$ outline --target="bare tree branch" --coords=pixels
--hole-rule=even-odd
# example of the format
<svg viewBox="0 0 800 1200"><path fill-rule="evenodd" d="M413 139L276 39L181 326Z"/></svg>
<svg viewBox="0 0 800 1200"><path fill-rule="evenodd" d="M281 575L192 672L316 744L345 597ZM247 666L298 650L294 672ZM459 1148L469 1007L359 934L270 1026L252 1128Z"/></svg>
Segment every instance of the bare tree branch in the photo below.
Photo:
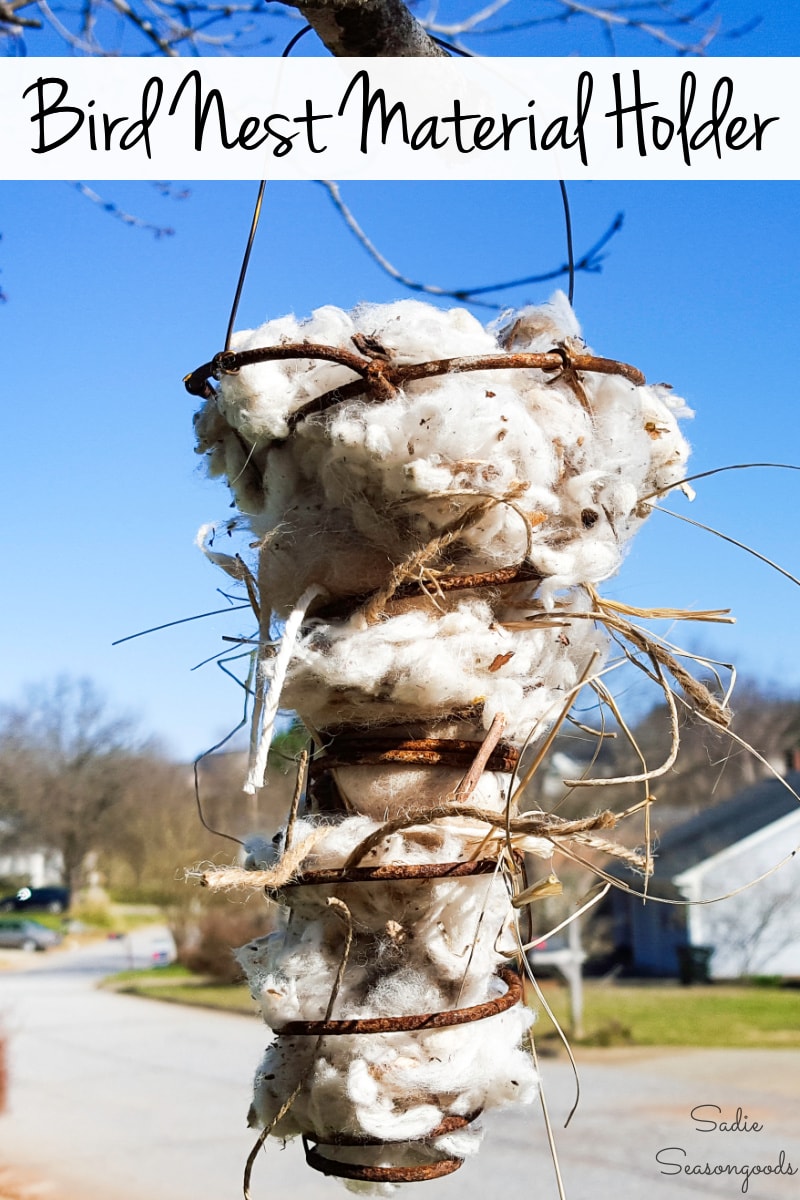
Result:
<svg viewBox="0 0 800 1200"><path fill-rule="evenodd" d="M381 253L362 228L342 197L337 183L329 180L320 180L344 222L364 249L384 272L410 290L432 295L454 299L467 303L496 310L503 308L502 304L482 300L477 298L488 293L508 290L512 288L554 280L569 275L569 264L565 263L544 273L534 274L508 281L451 289L414 280L401 272ZM574 263L575 271L595 273L600 270L604 256L601 252L612 238L622 227L623 215L618 213L600 239Z"/></svg>
<svg viewBox="0 0 800 1200"><path fill-rule="evenodd" d="M547 30L574 24L577 31L590 25L604 30L613 53L617 34L653 41L680 54L702 54L722 29L718 13L722 0L700 0L692 6L687 0L512 0L464 1L462 18L440 23L434 14L417 21L405 0L271 0L191 0L63 0L54 8L51 0L0 0L0 36L21 38L27 32L33 41L37 30L47 26L72 49L84 55L118 54L125 39L125 53L154 53L166 56L209 53L228 54L238 49L251 53L280 35L282 19L291 19L297 9L335 56L441 56L444 52L433 39L438 35L453 40L457 52L471 52L461 41L496 34L530 34L530 40L518 53L548 53L538 45ZM757 18L721 36L741 37L758 23ZM25 12L37 9L36 17Z"/></svg>
<svg viewBox="0 0 800 1200"><path fill-rule="evenodd" d="M510 4L513 0L496 0L492 4L460 21L444 24L432 21L426 26L431 32L445 37L458 38L464 35L493 35L524 32L548 26L563 25L575 18L589 18L601 24L608 38L611 53L615 53L614 32L621 30L640 33L680 54L702 55L721 30L721 18L717 16L705 27L700 19L715 6L717 0L705 0L691 10L676 9L676 0L645 0L607 4L595 4L574 0L550 0L551 11L535 16L493 25L486 24L490 19ZM691 32L693 37L681 39L667 31L678 26ZM759 23L760 18L756 18L746 25L747 32ZM734 30L726 36L741 36L741 30Z"/></svg>
<svg viewBox="0 0 800 1200"><path fill-rule="evenodd" d="M289 5L298 9L333 55L344 57L396 57L445 56L445 52L432 40L401 0L283 0Z"/></svg>
<svg viewBox="0 0 800 1200"><path fill-rule="evenodd" d="M26 29L40 29L43 23L35 18L24 17L20 15L21 10L31 5L34 0L0 0L0 35L4 32L3 26L7 26L11 32Z"/></svg>
<svg viewBox="0 0 800 1200"><path fill-rule="evenodd" d="M176 232L172 227L156 225L134 215L119 207L116 203L106 200L81 180L70 184L85 198L97 205L105 212L126 224L153 233L156 238L171 236ZM156 185L163 195L170 195L174 198L184 198L189 193L170 193L166 184Z"/></svg>

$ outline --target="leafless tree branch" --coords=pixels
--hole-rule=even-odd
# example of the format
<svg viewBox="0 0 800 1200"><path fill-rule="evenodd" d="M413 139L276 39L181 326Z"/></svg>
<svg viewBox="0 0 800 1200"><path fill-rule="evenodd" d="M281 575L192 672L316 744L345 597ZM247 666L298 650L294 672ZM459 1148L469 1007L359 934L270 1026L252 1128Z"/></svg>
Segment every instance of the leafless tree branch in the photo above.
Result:
<svg viewBox="0 0 800 1200"><path fill-rule="evenodd" d="M20 15L21 11L31 5L34 0L0 0L0 36L4 32L17 32L24 29L40 29L43 23L35 18L31 18Z"/></svg>
<svg viewBox="0 0 800 1200"><path fill-rule="evenodd" d="M677 0L644 0L600 5L574 0L549 0L549 10L532 17L490 24L491 19L510 4L513 0L496 0L496 2L458 22L445 24L432 20L427 26L431 33L457 39L465 35L481 36L524 32L565 24L575 18L588 18L601 24L609 42L611 52L615 53L614 33L620 31L638 32L682 55L702 55L721 31L722 23L718 14L705 26L701 19L716 5L716 0L706 0L691 9L677 8ZM681 27L691 36L679 38L669 30ZM730 31L727 36L740 36L742 30ZM746 24L749 31L760 18Z"/></svg>
<svg viewBox="0 0 800 1200"><path fill-rule="evenodd" d="M498 310L504 305L478 299L487 293L503 291L518 287L555 280L569 274L569 264L565 263L544 273L534 274L507 281L450 289L414 280L400 271L384 256L367 235L342 197L337 183L329 180L320 180L340 215L361 246L385 273L410 290L436 296L455 299L461 302ZM623 225L623 215L618 213L600 239L574 263L575 271L594 273L600 271L604 256L601 252Z"/></svg>
<svg viewBox="0 0 800 1200"><path fill-rule="evenodd" d="M433 41L420 23L412 15L403 0L283 0L289 6L297 8L333 55L343 57L397 57L444 56L445 52Z"/></svg>
<svg viewBox="0 0 800 1200"><path fill-rule="evenodd" d="M0 0L0 36L36 36L36 31L47 26L77 53L95 55L119 53L124 40L125 51L164 55L230 54L236 49L255 50L281 36L281 19L296 20L295 9L313 28L332 54L339 56L439 56L444 53L433 37L451 38L459 52L470 52L462 41L498 34L531 34L523 52L542 53L537 45L546 29L575 24L576 34L585 25L601 26L613 51L616 35L638 35L680 54L702 54L722 30L719 9L721 0L699 0L693 5L684 0L497 0L471 5L465 0L463 18L440 23L435 13L418 19L412 14L413 0L273 0L119 0L62 0L56 9L50 0ZM752 29L757 19L723 35L737 38Z"/></svg>
<svg viewBox="0 0 800 1200"><path fill-rule="evenodd" d="M127 225L153 233L156 238L171 236L176 232L172 227L156 225L132 214L123 209L114 202L106 200L86 184L80 181L70 184L85 198L97 205L105 212ZM185 192L173 192L167 184L157 184L158 189L164 194L179 199L185 198L189 194Z"/></svg>

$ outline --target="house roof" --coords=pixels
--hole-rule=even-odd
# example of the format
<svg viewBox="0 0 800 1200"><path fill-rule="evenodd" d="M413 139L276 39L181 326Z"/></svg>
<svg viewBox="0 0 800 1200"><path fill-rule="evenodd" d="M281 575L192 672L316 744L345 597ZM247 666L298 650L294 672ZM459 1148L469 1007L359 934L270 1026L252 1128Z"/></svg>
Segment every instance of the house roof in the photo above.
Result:
<svg viewBox="0 0 800 1200"><path fill-rule="evenodd" d="M655 849L657 875L664 881L670 879L744 839L794 811L800 812L798 801L779 779L771 777L744 790L728 800L709 807L684 823L667 831L659 841ZM786 774L785 781L796 792L800 793L800 770Z"/></svg>

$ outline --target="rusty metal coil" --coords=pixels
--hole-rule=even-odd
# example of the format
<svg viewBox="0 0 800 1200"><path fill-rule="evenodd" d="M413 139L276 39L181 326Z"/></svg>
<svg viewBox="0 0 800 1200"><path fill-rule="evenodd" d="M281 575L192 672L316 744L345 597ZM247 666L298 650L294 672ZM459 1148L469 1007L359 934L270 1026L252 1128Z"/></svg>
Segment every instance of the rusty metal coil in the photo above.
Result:
<svg viewBox="0 0 800 1200"><path fill-rule="evenodd" d="M314 1133L303 1134L304 1139L319 1145L356 1147L356 1146L375 1146L408 1144L409 1139L388 1139L384 1137L372 1137L365 1135L332 1134L325 1136ZM427 1142L468 1127L481 1115L482 1110L478 1109L466 1116L449 1115L428 1133L419 1138L413 1139L414 1142Z"/></svg>
<svg viewBox="0 0 800 1200"><path fill-rule="evenodd" d="M496 977L506 984L507 990L503 995L482 1003L464 1008L424 1014L413 1014L405 1016L322 1020L311 1021L295 1020L272 1030L278 1036L337 1036L418 1031L445 1028L468 1023L500 1014L517 1004L522 999L522 980L512 968L500 968Z"/></svg>
<svg viewBox="0 0 800 1200"><path fill-rule="evenodd" d="M437 577L434 590L443 592L465 590L477 590L494 589L521 583L539 583L542 579L541 573L528 562L485 572L475 572L459 575L442 574ZM360 593L350 596L339 597L314 606L313 615L324 620L346 619L368 602L373 593ZM392 607L396 602L426 594L421 582L411 580L400 585L387 605L387 612L391 613Z"/></svg>
<svg viewBox="0 0 800 1200"><path fill-rule="evenodd" d="M309 772L312 779L339 767L360 766L407 765L434 766L464 770L471 765L480 749L482 742L459 739L427 738L421 739L402 739L367 735L359 738L335 737L324 756L311 762ZM510 773L516 768L520 755L519 750L509 743L501 742L493 750L484 769L488 771Z"/></svg>
<svg viewBox="0 0 800 1200"><path fill-rule="evenodd" d="M304 872L275 890L283 892L301 886L355 883L393 882L408 880L460 878L494 873L497 869L497 862L492 858L464 862L407 864L384 864L372 867L330 868Z"/></svg>
<svg viewBox="0 0 800 1200"><path fill-rule="evenodd" d="M443 1158L437 1161L411 1166L371 1166L363 1164L340 1162L328 1158L306 1144L304 1139L305 1159L308 1166L328 1176L362 1181L384 1183L406 1183L421 1182L449 1175L459 1169L463 1164L463 1159L452 1157Z"/></svg>
<svg viewBox="0 0 800 1200"><path fill-rule="evenodd" d="M577 372L617 375L638 386L645 383L645 376L631 364L573 351L563 343L544 353L524 352L454 357L417 363L393 363L384 352L378 353L374 347L359 345L364 354L357 354L346 348L310 343L292 343L235 352L229 350L218 353L214 358L184 377L184 385L191 395L209 399L215 393L210 379L219 379L226 374L235 374L245 366L282 359L316 359L338 363L352 370L357 378L308 401L289 417L290 430L301 421L355 396L366 395L368 399L379 402L395 395L398 388L409 382L425 378L476 371L520 369L538 369L555 375L563 373L571 384Z"/></svg>
<svg viewBox="0 0 800 1200"><path fill-rule="evenodd" d="M449 1115L427 1134L411 1143L407 1139L394 1141L362 1135L330 1135L304 1134L302 1138L306 1162L313 1169L330 1176L375 1182L417 1182L444 1176L458 1170L464 1160L454 1156L441 1158L432 1162L410 1166L378 1167L355 1163L341 1163L318 1152L318 1146L387 1146L407 1144L424 1144L446 1135L466 1128L480 1116L480 1110L465 1116Z"/></svg>

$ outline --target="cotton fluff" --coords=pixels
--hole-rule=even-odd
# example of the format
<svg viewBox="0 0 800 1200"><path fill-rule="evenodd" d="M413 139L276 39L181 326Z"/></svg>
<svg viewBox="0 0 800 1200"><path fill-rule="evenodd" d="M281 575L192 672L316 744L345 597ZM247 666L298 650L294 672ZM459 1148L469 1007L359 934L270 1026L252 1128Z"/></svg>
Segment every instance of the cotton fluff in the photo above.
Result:
<svg viewBox="0 0 800 1200"><path fill-rule="evenodd" d="M689 411L665 386L636 386L622 375L513 367L419 378L389 394L372 395L365 386L319 412L303 411L310 402L355 380L352 369L313 357L262 362L225 375L196 417L197 444L213 475L225 477L255 538L263 642L268 640L270 614L300 622L281 696L326 746L331 738L381 729L409 737L481 739L499 713L505 719L504 737L516 745L545 734L588 670L601 667L608 640L592 619L588 588L612 576L655 496L683 479L688 449L676 422ZM332 1016L337 1019L427 1013L482 1003L502 988L495 971L514 948L509 932L513 917L505 879L500 875L302 886L283 893L292 913L281 935L244 946L238 954L267 1024L278 1030L291 1020L320 1020L334 992L346 941L341 912L326 905L331 896L347 907L354 935ZM481 1136L477 1126L422 1142L447 1116L466 1116L534 1097L537 1075L521 1045L532 1017L519 1005L482 1021L436 1030L324 1037L277 1035L256 1073L251 1122L280 1136L385 1138L387 1146L325 1147L327 1157L366 1163L417 1164L446 1154L472 1154ZM307 342L407 364L464 356L584 351L578 323L563 293L546 305L509 315L488 329L461 308L444 311L414 300L352 310L322 307L304 321L289 316L233 337L233 351ZM454 800L463 772L414 766L333 766L340 811L320 835L319 812L296 824L293 846L318 832L302 869L337 868L382 821ZM444 823L389 834L374 847L364 864L462 862L484 853L492 823L454 815ZM509 776L493 771L483 775L469 802L478 809L503 812L509 798ZM522 567L514 582L487 583L473 577ZM250 861L281 855L278 847L254 846ZM547 857L549 842L526 846Z"/></svg>
<svg viewBox="0 0 800 1200"><path fill-rule="evenodd" d="M273 934L243 946L237 954L268 1025L278 1028L290 1020L315 1020L324 1012L342 956L345 928L326 903L330 894L347 903L353 922L353 942L334 1013L337 1019L418 1014L477 1004L504 989L493 973L515 947L509 931L511 916L505 882L499 874L461 879L418 880L302 887L291 895L292 915L282 935ZM310 1132L324 1138L339 1133L385 1138L392 1143L424 1138L448 1116L467 1116L533 1098L537 1080L530 1056L518 1047L534 1018L528 1009L519 1006L474 1024L436 1030L327 1037L312 1062L315 1038L306 1036L278 1037L267 1049L256 1074L251 1122L259 1127L273 1123L291 1089L302 1084L290 1111L275 1124L275 1136L287 1137ZM387 838L363 860L369 865L463 860L479 844L480 836L465 823L462 829L413 830ZM309 868L341 866L348 854L380 825L363 817L352 817L330 826L327 836L315 845ZM476 1126L458 1135L458 1157L476 1152L482 1132ZM398 1156L392 1144L390 1162L424 1162L432 1147L424 1143ZM300 820L293 834L300 842L317 827L311 820ZM485 925L492 937L478 936Z"/></svg>
<svg viewBox="0 0 800 1200"><path fill-rule="evenodd" d="M390 622L367 626L359 618L333 626L309 621L309 632L299 641L283 698L316 729L340 722L378 722L390 711L394 720L435 720L444 713L478 707L487 728L498 711L507 715L507 734L512 740L523 741L531 729L555 717L554 703L576 684L578 672L595 653L603 654L607 643L590 622L576 621L569 625L569 647L562 628L508 633L500 622L507 612L517 620L522 613L476 600L461 600L449 612L446 600L436 611L413 611L394 617Z"/></svg>
<svg viewBox="0 0 800 1200"><path fill-rule="evenodd" d="M516 562L526 551L522 517L503 502L519 489L516 505L534 524L530 561L557 588L604 580L619 566L622 548L642 519L640 499L681 478L687 451L674 416L681 406L663 386L638 388L620 376L582 376L588 407L580 402L566 378L535 370L476 372L416 380L389 400L373 403L362 395L299 422L289 438L289 418L304 403L354 378L348 368L313 359L266 362L222 378L219 390L198 415L198 449L209 452L211 473L224 475L264 545L263 579L278 610L287 607L310 581L322 584L336 595L377 587L385 576L387 559L398 564L436 535L442 523L483 496L499 502L452 550L460 570L484 569ZM461 309L443 312L414 299L383 307L365 305L348 314L327 306L302 323L285 317L234 339L234 350L302 340L348 348L353 335L368 335L398 361L546 349L577 336L576 320L562 298L548 313L546 339L533 310L515 319L511 350L506 349L503 329L487 330Z"/></svg>
<svg viewBox="0 0 800 1200"><path fill-rule="evenodd" d="M520 741L555 713L557 697L569 689L603 641L586 622L566 620L562 629L506 634L504 622L518 622L573 592L585 609L581 584L598 584L617 571L627 543L646 515L645 499L682 479L688 450L676 419L689 411L665 386L635 386L620 375L580 374L583 401L565 373L520 369L469 372L417 380L378 403L362 394L300 420L290 432L289 420L306 402L354 379L349 368L311 358L261 363L221 377L219 390L197 414L198 450L207 454L211 473L225 475L260 544L261 605L285 615L309 584L318 584L336 599L380 590L392 569L420 554L445 527L485 500L488 506L445 547L414 571L434 598L368 628L360 611L348 621L309 621L289 672L284 700L318 729L335 720L372 725L417 711L425 720L471 707L480 711L484 729L498 710L508 714L511 738ZM463 309L444 311L411 299L384 306L362 305L349 314L328 305L304 321L286 317L234 338L234 350L300 341L350 348L354 336L365 335L395 361L407 362L466 355L545 352L558 345L581 349L578 324L562 293L547 306L522 312L487 330ZM526 559L543 580L536 586L490 594L453 593L436 598L437 577L492 571ZM513 656L498 670L491 665L512 648Z"/></svg>

